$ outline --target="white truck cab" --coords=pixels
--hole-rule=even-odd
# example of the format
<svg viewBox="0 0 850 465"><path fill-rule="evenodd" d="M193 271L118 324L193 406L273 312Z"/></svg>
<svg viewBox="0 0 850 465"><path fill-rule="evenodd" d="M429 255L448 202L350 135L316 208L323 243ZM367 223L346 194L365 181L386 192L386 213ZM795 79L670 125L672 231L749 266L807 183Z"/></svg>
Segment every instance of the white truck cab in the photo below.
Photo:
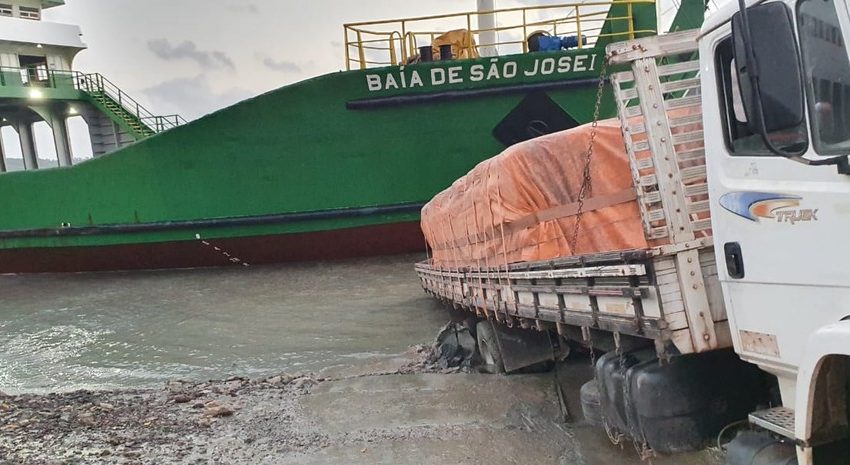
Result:
<svg viewBox="0 0 850 465"><path fill-rule="evenodd" d="M744 359L777 376L784 406L750 418L753 422L795 440L799 465L819 463L817 448L849 437L848 378L850 374L850 253L844 248L845 234L850 232L850 176L846 161L850 151L850 15L844 0L788 0L777 2L748 1L750 45L758 65L765 137L757 130L759 113L745 63L741 63L743 40L739 5L734 2L708 17L699 37L705 143L715 249L718 267L735 350ZM850 455L837 463L850 463Z"/></svg>

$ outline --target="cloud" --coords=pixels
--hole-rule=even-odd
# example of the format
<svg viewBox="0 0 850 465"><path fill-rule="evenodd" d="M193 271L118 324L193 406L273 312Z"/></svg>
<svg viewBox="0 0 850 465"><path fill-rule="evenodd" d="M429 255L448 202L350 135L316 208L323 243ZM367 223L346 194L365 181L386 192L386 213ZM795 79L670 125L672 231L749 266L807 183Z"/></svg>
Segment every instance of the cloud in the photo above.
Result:
<svg viewBox="0 0 850 465"><path fill-rule="evenodd" d="M280 61L275 60L269 57L265 57L262 62L265 67L274 71L289 73L298 73L302 70L300 66L294 62L282 60Z"/></svg>
<svg viewBox="0 0 850 465"><path fill-rule="evenodd" d="M195 62L206 69L223 68L234 70L235 66L233 61L228 55L221 51L207 51L199 50L196 44L192 41L187 40L175 45L171 43L167 38L150 40L147 45L150 51L159 58L167 61L188 59Z"/></svg>
<svg viewBox="0 0 850 465"><path fill-rule="evenodd" d="M224 52L220 51L212 51L211 54L215 61L219 63L223 66L230 69L235 69L234 63L229 56L227 56Z"/></svg>
<svg viewBox="0 0 850 465"><path fill-rule="evenodd" d="M203 75L199 75L193 78L179 78L163 82L142 91L149 99L152 107L159 114L177 113L190 120L195 119L203 115L231 105L256 95L254 93L242 88L232 88L217 94L211 87L207 78Z"/></svg>

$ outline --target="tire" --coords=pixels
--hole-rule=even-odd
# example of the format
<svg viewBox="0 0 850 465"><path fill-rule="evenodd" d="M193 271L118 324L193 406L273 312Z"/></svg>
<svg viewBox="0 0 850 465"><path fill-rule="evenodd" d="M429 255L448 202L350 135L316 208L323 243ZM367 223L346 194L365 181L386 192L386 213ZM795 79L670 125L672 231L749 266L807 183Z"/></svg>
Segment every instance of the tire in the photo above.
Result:
<svg viewBox="0 0 850 465"><path fill-rule="evenodd" d="M589 424L596 426L602 426L602 416L599 389L596 380L592 380L581 386L580 395L582 411L585 419Z"/></svg>
<svg viewBox="0 0 850 465"><path fill-rule="evenodd" d="M480 322L476 326L476 330L478 349L484 364L483 371L493 374L505 374L505 369L502 354L497 341L495 332L490 321L485 320Z"/></svg>

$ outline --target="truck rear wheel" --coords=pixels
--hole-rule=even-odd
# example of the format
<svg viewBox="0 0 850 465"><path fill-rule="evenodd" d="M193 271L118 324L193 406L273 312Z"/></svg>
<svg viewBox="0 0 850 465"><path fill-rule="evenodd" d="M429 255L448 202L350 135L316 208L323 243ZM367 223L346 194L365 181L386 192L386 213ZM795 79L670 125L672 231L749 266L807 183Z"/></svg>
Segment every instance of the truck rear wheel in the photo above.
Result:
<svg viewBox="0 0 850 465"><path fill-rule="evenodd" d="M484 363L484 371L494 374L501 374L505 373L503 358L492 323L488 320L480 321L476 326L478 348Z"/></svg>

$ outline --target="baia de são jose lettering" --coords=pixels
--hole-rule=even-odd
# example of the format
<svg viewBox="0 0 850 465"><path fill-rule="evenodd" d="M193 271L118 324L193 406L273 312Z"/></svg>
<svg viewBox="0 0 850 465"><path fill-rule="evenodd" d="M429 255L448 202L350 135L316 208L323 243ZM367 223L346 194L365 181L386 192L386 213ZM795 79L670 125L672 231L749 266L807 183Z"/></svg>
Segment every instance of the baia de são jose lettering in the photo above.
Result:
<svg viewBox="0 0 850 465"><path fill-rule="evenodd" d="M489 64L478 63L470 66L457 65L427 69L400 68L382 73L366 74L365 79L369 92L375 92L423 87L435 87L468 83L487 82L513 79L519 77L532 78L540 76L572 74L597 71L597 64L601 59L595 54L579 54L556 57L542 57L523 63L516 60L503 61L497 58L491 59Z"/></svg>

